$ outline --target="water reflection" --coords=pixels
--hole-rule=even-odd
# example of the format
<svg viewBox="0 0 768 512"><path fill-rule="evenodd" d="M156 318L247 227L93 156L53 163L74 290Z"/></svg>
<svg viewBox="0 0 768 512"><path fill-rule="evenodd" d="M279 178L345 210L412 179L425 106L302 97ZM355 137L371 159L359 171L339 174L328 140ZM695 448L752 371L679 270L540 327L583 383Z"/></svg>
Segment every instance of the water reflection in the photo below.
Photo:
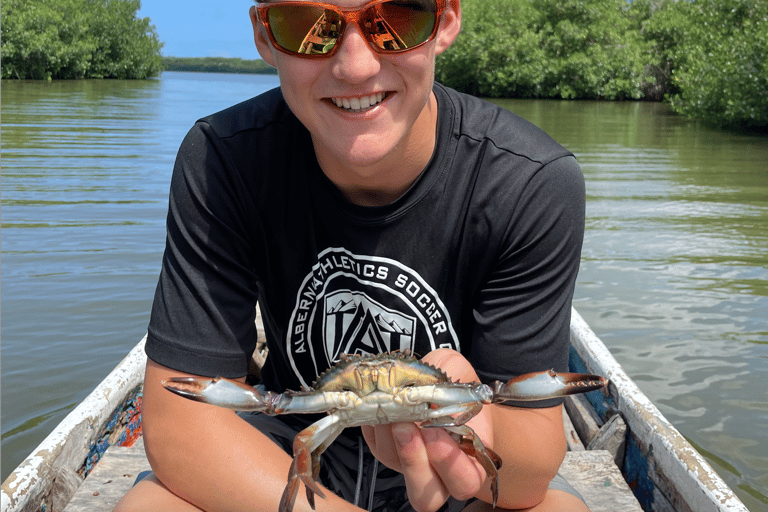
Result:
<svg viewBox="0 0 768 512"><path fill-rule="evenodd" d="M159 80L137 81L91 80L58 82L2 81L2 154L3 158L2 273L2 404L2 475L3 479L108 372L145 333L164 242L164 228L170 174L178 145L196 119L275 86L275 78L208 75L202 81L191 75L170 73Z"/></svg>

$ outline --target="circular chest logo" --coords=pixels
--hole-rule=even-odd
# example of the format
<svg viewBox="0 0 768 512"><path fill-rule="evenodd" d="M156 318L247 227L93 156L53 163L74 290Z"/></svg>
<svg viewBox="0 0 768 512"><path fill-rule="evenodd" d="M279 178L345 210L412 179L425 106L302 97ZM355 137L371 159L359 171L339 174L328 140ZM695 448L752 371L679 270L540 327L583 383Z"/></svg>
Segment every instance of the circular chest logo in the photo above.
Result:
<svg viewBox="0 0 768 512"><path fill-rule="evenodd" d="M459 343L446 308L433 289L413 270L394 260L372 256L355 255L341 248L330 248L323 251L300 287L290 321L286 344L287 353L295 372L304 386L309 386L318 374L339 360L342 354L373 354L405 349L424 354L439 347L459 349Z"/></svg>

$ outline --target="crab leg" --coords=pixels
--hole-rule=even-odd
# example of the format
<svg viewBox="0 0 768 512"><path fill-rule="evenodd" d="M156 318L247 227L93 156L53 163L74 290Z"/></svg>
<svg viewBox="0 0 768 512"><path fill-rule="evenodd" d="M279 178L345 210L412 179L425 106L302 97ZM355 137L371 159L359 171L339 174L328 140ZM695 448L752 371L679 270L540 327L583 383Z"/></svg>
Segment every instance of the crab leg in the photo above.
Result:
<svg viewBox="0 0 768 512"><path fill-rule="evenodd" d="M271 392L259 387L253 387L235 380L218 377L214 378L194 377L174 377L161 382L163 386L170 391L187 399L235 410L248 411L260 411L271 415L278 414L283 410L289 401L284 395Z"/></svg>
<svg viewBox="0 0 768 512"><path fill-rule="evenodd" d="M572 373L559 373L550 370L546 371L526 374L513 378L505 383L498 381L494 382L492 387L485 384L465 384L453 383L449 386L441 385L426 385L402 389L400 395L404 403L414 404L424 402L440 406L448 406L479 402L485 404L502 402L507 400L518 401L537 401L596 390L608 384L605 378L595 375Z"/></svg>
<svg viewBox="0 0 768 512"><path fill-rule="evenodd" d="M456 426L448 426L442 427L452 433L460 436L458 444L462 451L475 458L481 465L486 472L487 476L491 478L491 489L494 509L498 500L498 469L500 469L502 462L500 457L489 448L485 447L481 440L469 426L465 425L458 425Z"/></svg>
<svg viewBox="0 0 768 512"><path fill-rule="evenodd" d="M432 412L441 414L440 415L421 424L422 428L441 427L456 435L459 447L466 453L478 460L488 476L492 479L491 486L494 509L498 499L498 470L501 466L501 459L497 454L485 446L472 429L464 423L475 416L482 410L483 404L479 402L465 404L442 407ZM449 415L459 413L459 416L455 418Z"/></svg>
<svg viewBox="0 0 768 512"><path fill-rule="evenodd" d="M294 457L289 472L287 484L280 502L279 512L290 512L293 508L298 491L299 481L305 483L307 494L307 499L312 509L314 509L314 494L318 494L322 498L326 497L316 482L315 479L319 470L319 459L321 454L335 439L345 427L338 414L330 414L298 433L294 439L293 447Z"/></svg>

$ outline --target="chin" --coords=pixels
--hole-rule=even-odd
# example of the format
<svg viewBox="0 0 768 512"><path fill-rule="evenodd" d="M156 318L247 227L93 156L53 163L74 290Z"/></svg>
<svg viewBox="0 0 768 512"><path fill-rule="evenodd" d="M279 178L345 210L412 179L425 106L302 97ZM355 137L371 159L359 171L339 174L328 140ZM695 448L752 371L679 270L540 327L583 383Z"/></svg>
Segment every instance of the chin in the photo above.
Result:
<svg viewBox="0 0 768 512"><path fill-rule="evenodd" d="M337 154L340 160L351 166L362 167L373 166L387 158L387 156L394 153L395 148L380 137L373 137L366 141L357 140L339 147Z"/></svg>

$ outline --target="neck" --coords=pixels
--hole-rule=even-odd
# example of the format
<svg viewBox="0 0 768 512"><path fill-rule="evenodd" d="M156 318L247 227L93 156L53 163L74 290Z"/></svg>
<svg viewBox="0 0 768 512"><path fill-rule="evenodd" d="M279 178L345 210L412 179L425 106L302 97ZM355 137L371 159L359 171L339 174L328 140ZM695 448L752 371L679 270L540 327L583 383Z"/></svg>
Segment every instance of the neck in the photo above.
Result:
<svg viewBox="0 0 768 512"><path fill-rule="evenodd" d="M399 189L394 188L390 189L379 188L375 189L352 187L346 187L338 186L345 197L352 203L361 206L367 206L371 207L388 205L401 197L413 182L415 178L410 183Z"/></svg>

